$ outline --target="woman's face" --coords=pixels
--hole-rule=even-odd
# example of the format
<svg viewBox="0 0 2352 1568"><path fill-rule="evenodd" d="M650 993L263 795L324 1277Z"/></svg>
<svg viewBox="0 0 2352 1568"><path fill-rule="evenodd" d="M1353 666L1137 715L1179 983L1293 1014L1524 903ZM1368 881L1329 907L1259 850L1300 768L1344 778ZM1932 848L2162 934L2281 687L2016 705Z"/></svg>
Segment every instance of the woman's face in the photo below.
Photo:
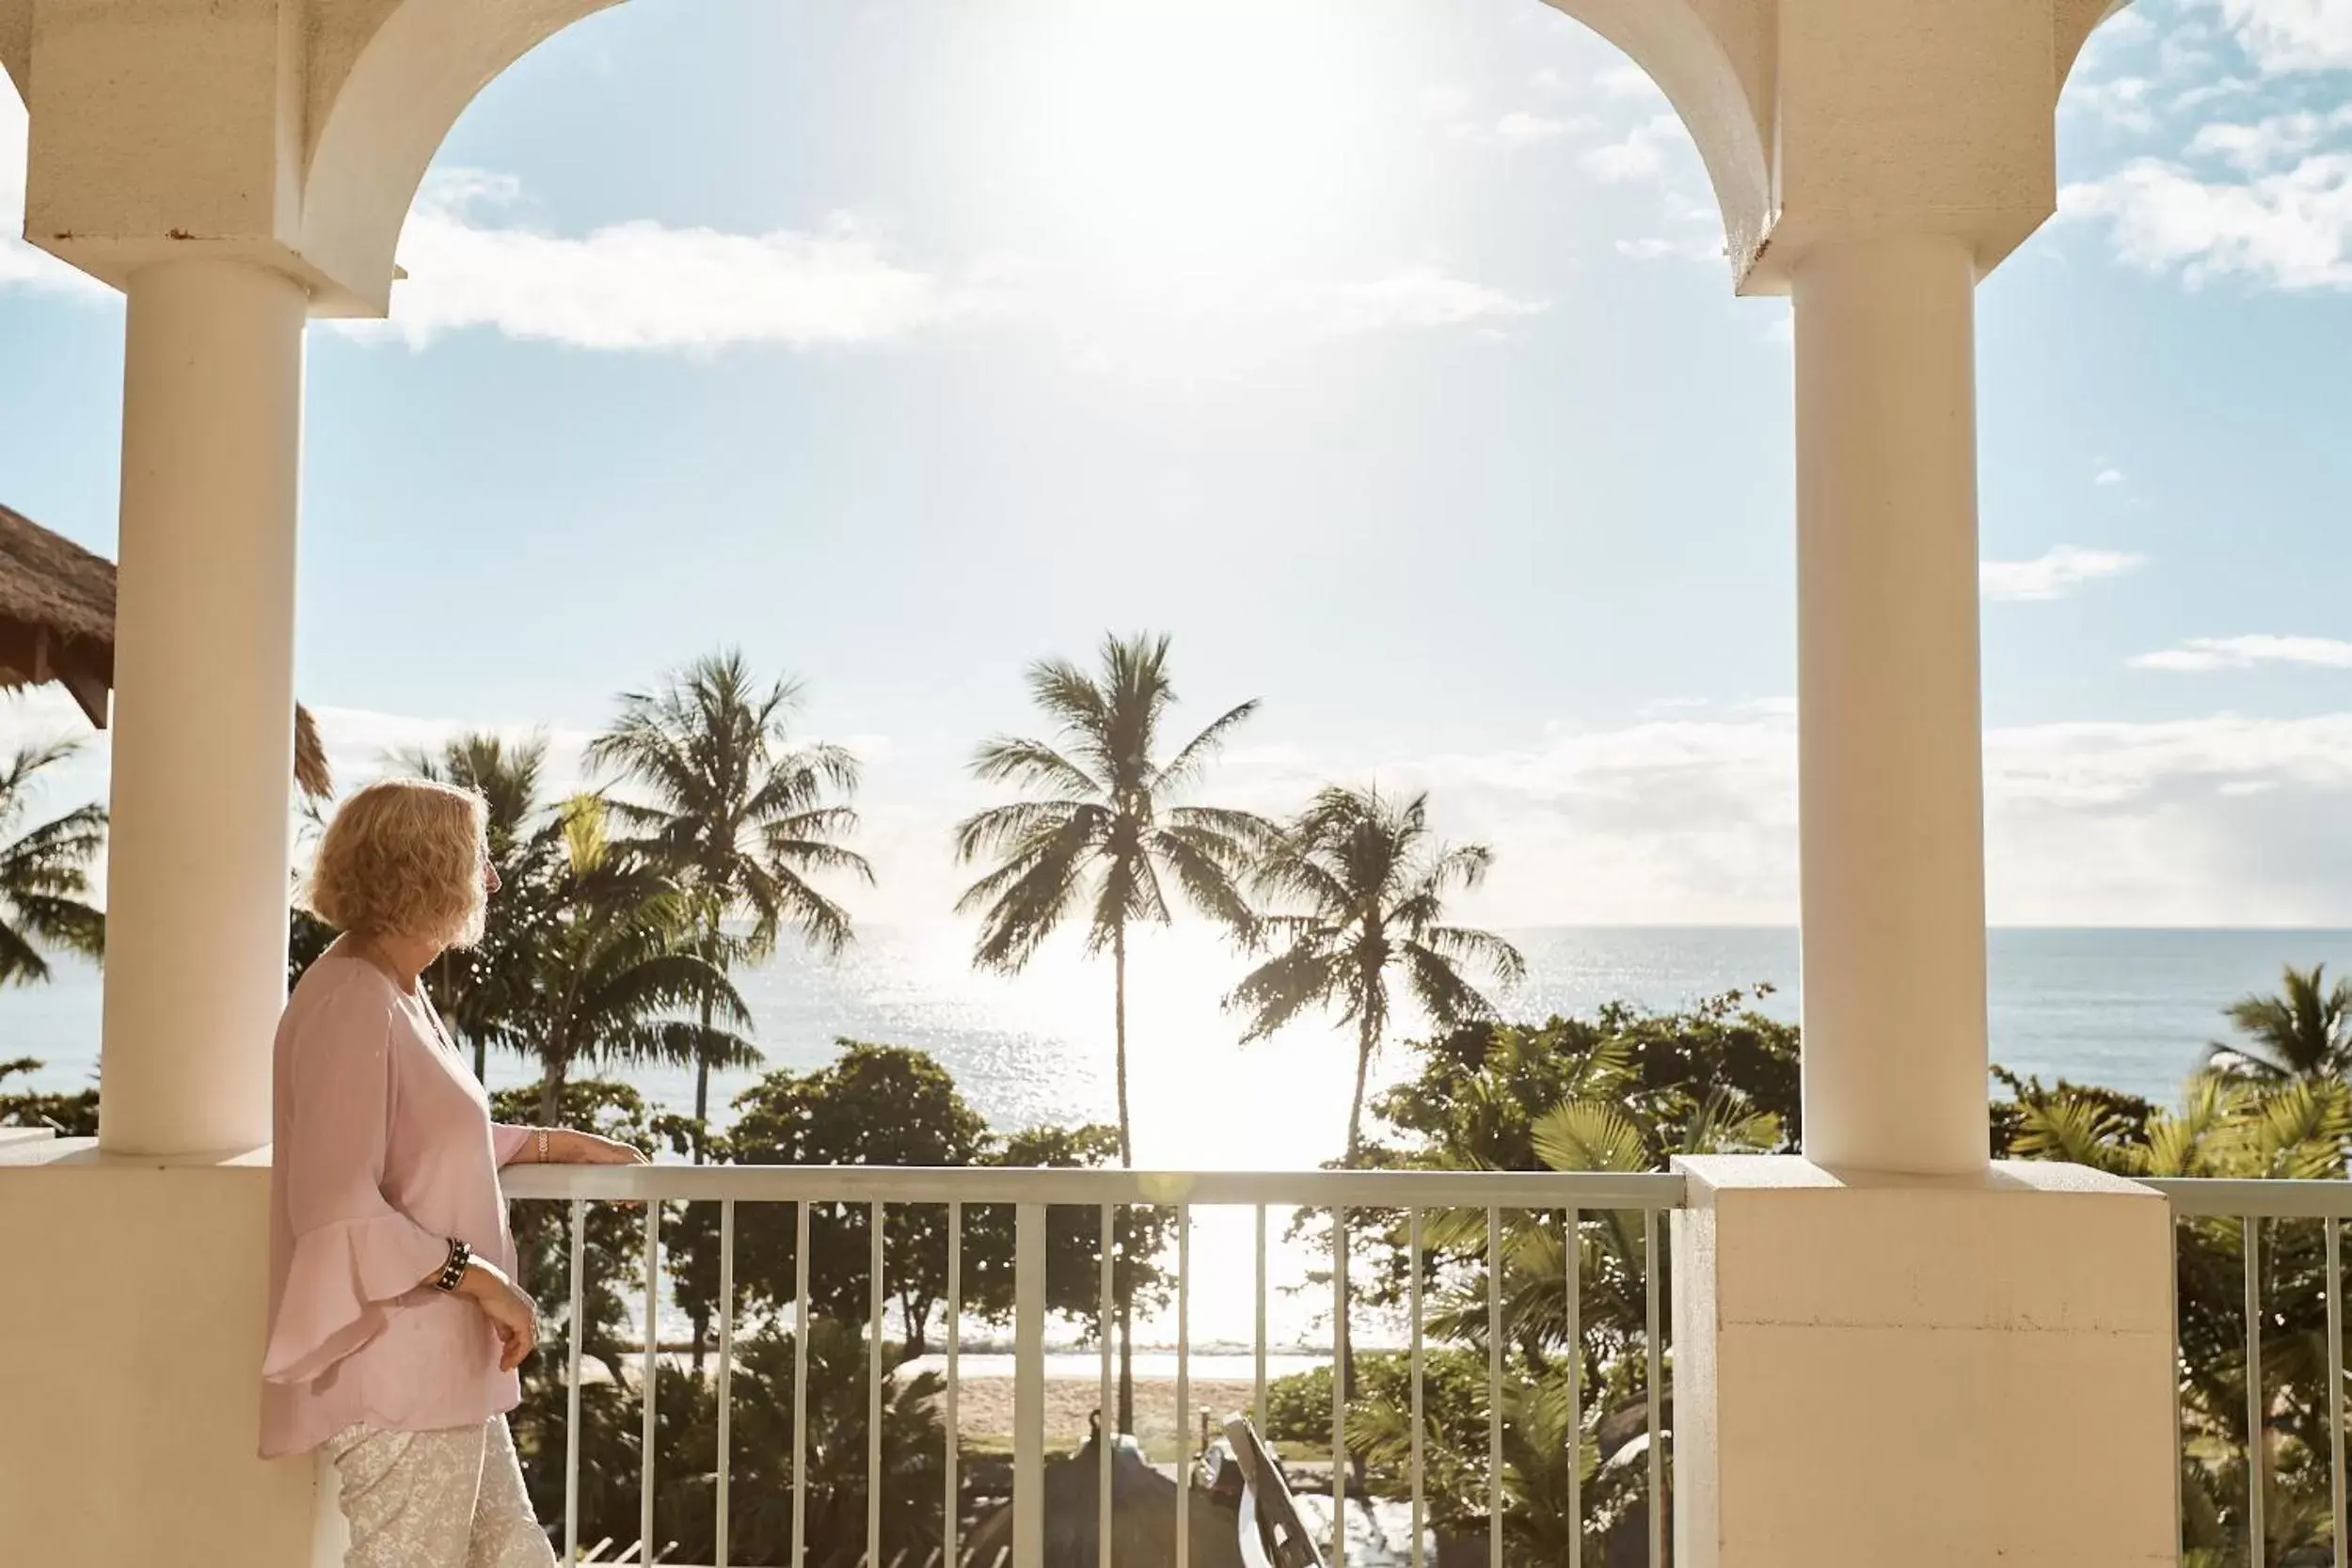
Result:
<svg viewBox="0 0 2352 1568"><path fill-rule="evenodd" d="M463 927L451 945L469 948L479 943L484 935L488 897L498 892L502 884L491 861L486 841L477 846L480 895L475 900Z"/></svg>

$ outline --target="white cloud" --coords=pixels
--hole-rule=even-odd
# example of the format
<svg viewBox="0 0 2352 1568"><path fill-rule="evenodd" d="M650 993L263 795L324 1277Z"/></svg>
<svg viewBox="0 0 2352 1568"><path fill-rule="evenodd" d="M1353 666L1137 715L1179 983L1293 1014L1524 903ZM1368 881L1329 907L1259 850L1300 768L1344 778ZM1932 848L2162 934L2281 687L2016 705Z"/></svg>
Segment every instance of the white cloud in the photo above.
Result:
<svg viewBox="0 0 2352 1568"><path fill-rule="evenodd" d="M1655 176L1664 167L1664 153L1686 135L1678 119L1672 113L1657 115L1631 129L1621 140L1587 150L1580 160L1588 170L1604 181L1621 182Z"/></svg>
<svg viewBox="0 0 2352 1568"><path fill-rule="evenodd" d="M1434 328L1500 321L1542 313L1549 304L1454 276L1432 266L1404 268L1374 280L1329 285L1308 293L1307 301L1327 330L1343 334L1399 328Z"/></svg>
<svg viewBox="0 0 2352 1568"><path fill-rule="evenodd" d="M844 217L813 233L781 230L751 236L632 220L572 237L541 232L516 224L484 225L485 213L513 205L519 192L510 177L459 169L435 175L421 193L399 249L409 280L396 287L390 324L356 324L347 329L362 335L393 334L419 347L448 332L486 326L509 337L609 350L705 350L755 342L802 348L868 343L895 339L974 309L972 289L889 258L879 241Z"/></svg>
<svg viewBox="0 0 2352 1568"><path fill-rule="evenodd" d="M2180 672L2241 671L2270 664L2329 669L2352 669L2352 641L2322 637L2255 634L2223 638L2204 637L2188 639L2175 648L2136 656L2129 662L2133 668Z"/></svg>
<svg viewBox="0 0 2352 1568"><path fill-rule="evenodd" d="M2331 133L2352 128L2352 103L2346 103L2325 115L2309 111L2271 116L2252 123L2212 122L2201 127L2186 148L2189 157L2213 156L2242 171L2256 175L2315 150Z"/></svg>
<svg viewBox="0 0 2352 1568"><path fill-rule="evenodd" d="M1647 72L1629 60L1603 69L1594 77L1594 85L1604 97L1624 101L1657 100L1663 103L1664 95Z"/></svg>
<svg viewBox="0 0 2352 1568"><path fill-rule="evenodd" d="M1506 145L1522 145L1552 139L1566 134L1575 127L1575 122L1516 110L1500 118L1492 130L1497 140Z"/></svg>
<svg viewBox="0 0 2352 1568"><path fill-rule="evenodd" d="M2130 553L2084 549L2071 546L2058 546L2035 560L2008 562L1989 561L1980 565L1980 583L1985 598L2000 601L2046 601L2063 598L2083 583L2133 571L2146 564L2146 557Z"/></svg>
<svg viewBox="0 0 2352 1568"><path fill-rule="evenodd" d="M2157 121L2150 103L2153 82L2141 76L2123 76L2095 81L2079 81L2061 99L2062 107L2090 113L2111 127L2139 135L2153 131Z"/></svg>
<svg viewBox="0 0 2352 1568"><path fill-rule="evenodd" d="M2093 485L2103 488L2120 486L2125 483L2125 476L2121 469L2113 467L2103 467L2094 475Z"/></svg>
<svg viewBox="0 0 2352 1568"><path fill-rule="evenodd" d="M2340 0L2219 0L2221 17L2251 58L2266 72L2281 72L2352 68L2352 7Z"/></svg>
<svg viewBox="0 0 2352 1568"><path fill-rule="evenodd" d="M1614 247L1619 254L1637 260L1675 260L1708 262L1724 261L1724 244L1720 237L1692 234L1681 236L1647 236L1615 242Z"/></svg>
<svg viewBox="0 0 2352 1568"><path fill-rule="evenodd" d="M2322 152L2305 157L2292 168L2265 174L2242 182L2208 182L2174 164L2140 158L2107 177L2069 186L2061 193L2060 210L2070 217L2106 222L2122 261L2151 271L2179 271L2193 287L2216 277L2241 276L2262 284L2291 290L2352 288L2352 152Z"/></svg>
<svg viewBox="0 0 2352 1568"><path fill-rule="evenodd" d="M1216 798L1235 805L1282 812L1329 779L1377 779L1385 788L1430 788L1438 826L1450 838L1488 842L1499 854L1494 878L1462 915L1485 924L1789 921L1797 907L1795 705L1785 698L1705 710L1661 703L1644 722L1602 731L1551 731L1538 745L1495 752L1346 756L1277 747L1235 749L1215 775ZM2335 827L2352 811L2352 711L2293 720L2220 715L2152 722L2076 722L1994 729L1984 737L1991 917L2021 924L2352 924L2352 842ZM859 919L885 924L938 918L961 883L943 850L948 824L984 800L948 754L926 759L852 738L869 767L858 846L882 867L882 886L854 896ZM317 710L331 755L347 786L378 775L387 747L437 746L467 724L327 706ZM31 733L89 733L57 694L42 692L0 705L0 750ZM40 804L46 813L103 794L105 746L98 736ZM585 733L561 729L550 735L550 791L580 784ZM518 737L531 726L496 721L485 726Z"/></svg>
<svg viewBox="0 0 2352 1568"><path fill-rule="evenodd" d="M1993 732L1987 737L1989 892L1994 920L2027 924L2338 924L2352 915L2352 846L2336 827L2352 804L2352 713L2292 720L2219 716L2158 722L2056 724Z"/></svg>
<svg viewBox="0 0 2352 1568"><path fill-rule="evenodd" d="M2293 721L2218 716L2146 723L2061 723L1994 729L1985 737L1990 915L2015 924L2333 924L2352 922L2352 841L2334 828L2352 808L2352 712ZM1498 851L1494 876L1468 917L1488 924L1791 921L1797 909L1795 727L1784 710L1720 720L1667 719L1613 730L1560 735L1526 751L1394 758L1354 768L1338 758L1236 752L1218 775L1218 789L1252 805L1279 809L1325 778L1376 778L1388 788L1430 788L1438 819L1450 838L1486 841Z"/></svg>
<svg viewBox="0 0 2352 1568"><path fill-rule="evenodd" d="M2243 96L2257 90L2260 84L2251 78L2227 75L2184 90L2173 99L2171 106L2176 112L2185 112L2223 99Z"/></svg>

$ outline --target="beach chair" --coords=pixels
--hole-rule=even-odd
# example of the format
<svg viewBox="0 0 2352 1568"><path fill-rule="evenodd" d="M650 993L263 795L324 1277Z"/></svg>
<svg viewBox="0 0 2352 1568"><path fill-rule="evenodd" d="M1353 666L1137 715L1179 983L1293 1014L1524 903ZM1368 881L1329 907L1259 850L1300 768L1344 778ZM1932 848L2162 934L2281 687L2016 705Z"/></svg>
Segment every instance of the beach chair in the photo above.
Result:
<svg viewBox="0 0 2352 1568"><path fill-rule="evenodd" d="M1235 1413L1225 1419L1224 1433L1241 1480L1238 1525L1240 1552L1247 1568L1324 1568L1324 1560L1312 1533L1303 1522L1278 1463L1247 1418Z"/></svg>

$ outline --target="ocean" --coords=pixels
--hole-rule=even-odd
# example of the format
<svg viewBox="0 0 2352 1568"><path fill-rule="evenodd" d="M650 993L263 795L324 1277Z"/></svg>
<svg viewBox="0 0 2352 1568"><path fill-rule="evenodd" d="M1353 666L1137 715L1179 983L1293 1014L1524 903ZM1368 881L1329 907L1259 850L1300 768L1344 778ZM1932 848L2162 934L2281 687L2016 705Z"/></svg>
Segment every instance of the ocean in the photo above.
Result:
<svg viewBox="0 0 2352 1568"><path fill-rule="evenodd" d="M770 1064L800 1070L823 1065L843 1037L919 1047L946 1066L971 1102L998 1129L1112 1117L1111 974L1071 942L1050 946L1017 978L977 974L968 965L969 927L943 924L867 929L845 957L831 962L790 951L738 978ZM2209 1043L2227 1034L2221 1009L2242 994L2275 989L2282 964L2352 972L2352 931L2287 929L2000 929L1989 934L1992 1059L2016 1071L2102 1084L2169 1103ZM1247 966L1211 932L1197 926L1143 933L1130 956L1130 1090L1139 1164L1168 1168L1261 1169L1304 1167L1336 1156L1343 1143L1353 1044L1341 1031L1311 1023L1247 1048L1218 1001ZM1507 932L1528 958L1528 979L1499 1002L1515 1020L1586 1011L1614 998L1667 1008L1736 987L1772 986L1757 1006L1776 1017L1796 1017L1799 942L1794 928L1555 927ZM97 975L85 966L62 965L52 986L0 991L0 1058L40 1057L39 1087L68 1090L93 1081L101 1014ZM1203 1212L1197 1218L1195 1329L1200 1343L1246 1339L1250 1313L1247 1215ZM691 1107L691 1073L674 1069L627 1072L654 1100L680 1110ZM529 1080L521 1061L492 1058L493 1087ZM1389 1081L1409 1072L1409 1052L1392 1044L1380 1069ZM714 1079L713 1104L722 1110L749 1075ZM1282 1316L1305 1329L1315 1314L1295 1291ZM1302 1278L1307 1259L1287 1255L1276 1277Z"/></svg>

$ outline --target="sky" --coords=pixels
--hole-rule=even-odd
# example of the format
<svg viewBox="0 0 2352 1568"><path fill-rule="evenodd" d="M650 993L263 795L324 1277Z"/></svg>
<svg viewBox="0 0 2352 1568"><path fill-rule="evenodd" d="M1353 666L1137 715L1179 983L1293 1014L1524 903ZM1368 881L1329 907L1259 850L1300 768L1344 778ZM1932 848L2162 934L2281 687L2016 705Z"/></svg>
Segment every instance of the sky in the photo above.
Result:
<svg viewBox="0 0 2352 1568"><path fill-rule="evenodd" d="M622 692L723 643L808 687L801 729L857 747L875 890L836 890L869 922L942 916L959 886L947 825L991 798L964 771L985 736L1032 728L1021 672L1044 654L1087 658L1106 629L1170 632L1183 720L1263 699L1200 797L1279 811L1328 779L1428 790L1440 832L1493 847L1496 872L1464 913L1493 924L1788 922L1796 916L1790 337L1785 302L1732 296L1711 198L1688 137L1649 82L1607 45L1536 0L882 0L783 7L744 0L629 0L548 42L487 88L444 144L410 214L391 321L314 325L309 346L297 679L348 782L466 726L548 730L564 772ZM2141 0L2096 37L2058 108L2062 211L1980 289L1979 374L1990 914L1997 924L2352 924L2352 7L2338 0ZM0 500L102 552L114 547L122 320L118 298L9 237L0 260ZM0 85L0 230L21 230L24 114ZM0 708L0 743L74 726L54 692ZM103 744L58 775L50 804L103 791Z"/></svg>

